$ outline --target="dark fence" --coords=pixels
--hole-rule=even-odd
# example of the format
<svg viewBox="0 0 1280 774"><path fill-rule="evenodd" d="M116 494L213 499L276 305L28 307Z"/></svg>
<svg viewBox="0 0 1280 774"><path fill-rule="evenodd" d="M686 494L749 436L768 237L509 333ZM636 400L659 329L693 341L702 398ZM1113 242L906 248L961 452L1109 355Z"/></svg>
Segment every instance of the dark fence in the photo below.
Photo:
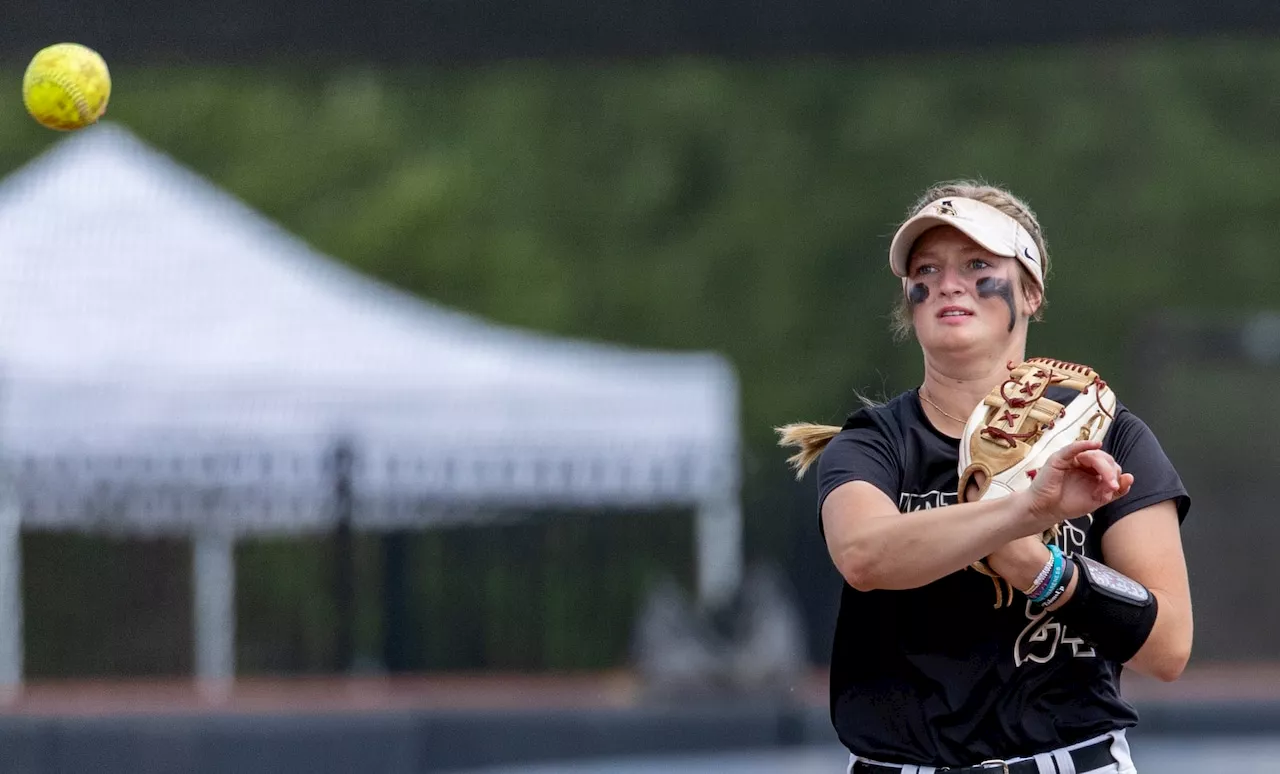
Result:
<svg viewBox="0 0 1280 774"><path fill-rule="evenodd" d="M237 665L241 674L327 673L369 669L400 671L501 669L530 670L615 667L629 661L635 616L649 587L666 576L691 589L693 578L693 521L691 512L609 512L532 513L503 522L378 535L362 533L247 539L237 545ZM82 676L191 674L192 662L190 548L186 541L119 539L64 533L31 532L23 537L26 671L30 678Z"/></svg>

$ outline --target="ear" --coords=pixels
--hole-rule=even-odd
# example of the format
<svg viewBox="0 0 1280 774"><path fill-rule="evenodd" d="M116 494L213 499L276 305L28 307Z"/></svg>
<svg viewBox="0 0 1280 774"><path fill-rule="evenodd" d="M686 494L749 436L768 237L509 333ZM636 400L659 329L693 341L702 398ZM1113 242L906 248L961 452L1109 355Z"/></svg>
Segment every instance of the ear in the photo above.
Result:
<svg viewBox="0 0 1280 774"><path fill-rule="evenodd" d="M1042 304L1043 300L1043 292L1036 284L1023 278L1022 285L1023 296L1026 307L1026 313L1028 317L1034 317Z"/></svg>

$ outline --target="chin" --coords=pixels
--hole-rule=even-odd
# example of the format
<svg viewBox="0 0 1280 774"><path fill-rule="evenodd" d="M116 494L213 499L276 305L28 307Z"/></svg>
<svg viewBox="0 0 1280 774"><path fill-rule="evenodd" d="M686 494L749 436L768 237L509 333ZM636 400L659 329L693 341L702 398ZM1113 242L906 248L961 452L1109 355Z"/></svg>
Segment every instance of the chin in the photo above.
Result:
<svg viewBox="0 0 1280 774"><path fill-rule="evenodd" d="M938 346L960 345L966 346L992 338L992 333L983 326L972 324L963 326L931 325L925 330L917 329L917 337L924 343L929 343Z"/></svg>
<svg viewBox="0 0 1280 774"><path fill-rule="evenodd" d="M998 336L990 331L979 329L975 327L961 329L951 328L933 329L924 334L917 332L917 338L924 349L940 353L963 353L989 349L996 344Z"/></svg>

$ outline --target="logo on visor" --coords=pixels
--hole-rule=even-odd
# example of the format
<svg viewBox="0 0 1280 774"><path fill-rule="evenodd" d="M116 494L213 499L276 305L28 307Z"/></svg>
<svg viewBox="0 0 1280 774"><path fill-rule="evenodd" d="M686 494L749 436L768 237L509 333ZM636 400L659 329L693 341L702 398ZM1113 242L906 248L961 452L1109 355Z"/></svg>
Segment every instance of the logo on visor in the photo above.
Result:
<svg viewBox="0 0 1280 774"><path fill-rule="evenodd" d="M939 214L955 217L959 215L954 208L951 200L943 200L938 205L938 210Z"/></svg>
<svg viewBox="0 0 1280 774"><path fill-rule="evenodd" d="M1028 247L1024 247L1024 251L1023 253L1026 259L1040 266L1040 262L1034 257L1030 253Z"/></svg>

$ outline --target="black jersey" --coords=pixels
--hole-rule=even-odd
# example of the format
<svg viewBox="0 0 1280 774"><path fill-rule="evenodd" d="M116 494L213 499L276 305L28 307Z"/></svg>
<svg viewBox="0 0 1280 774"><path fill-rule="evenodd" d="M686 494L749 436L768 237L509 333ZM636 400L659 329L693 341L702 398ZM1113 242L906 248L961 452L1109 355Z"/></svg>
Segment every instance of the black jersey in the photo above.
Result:
<svg viewBox="0 0 1280 774"><path fill-rule="evenodd" d="M830 703L832 722L842 742L854 754L888 762L960 766L986 759L1031 756L1137 723L1137 714L1119 695L1120 665L1097 654L1089 643L1018 593L1012 606L995 609L993 579L965 568L917 589L862 592L844 584L831 656ZM937 431L924 414L914 389L881 406L857 411L825 449L818 464L819 506L836 487L854 480L868 481L886 493L904 512L956 503L958 441ZM1065 551L1102 559L1101 538L1107 528L1125 515L1164 500L1175 500L1180 521L1186 516L1191 502L1177 472L1145 422L1120 405L1102 446L1136 480L1128 494L1088 516L1064 523L1058 544ZM1064 390L1058 401L1070 400L1076 393Z"/></svg>

